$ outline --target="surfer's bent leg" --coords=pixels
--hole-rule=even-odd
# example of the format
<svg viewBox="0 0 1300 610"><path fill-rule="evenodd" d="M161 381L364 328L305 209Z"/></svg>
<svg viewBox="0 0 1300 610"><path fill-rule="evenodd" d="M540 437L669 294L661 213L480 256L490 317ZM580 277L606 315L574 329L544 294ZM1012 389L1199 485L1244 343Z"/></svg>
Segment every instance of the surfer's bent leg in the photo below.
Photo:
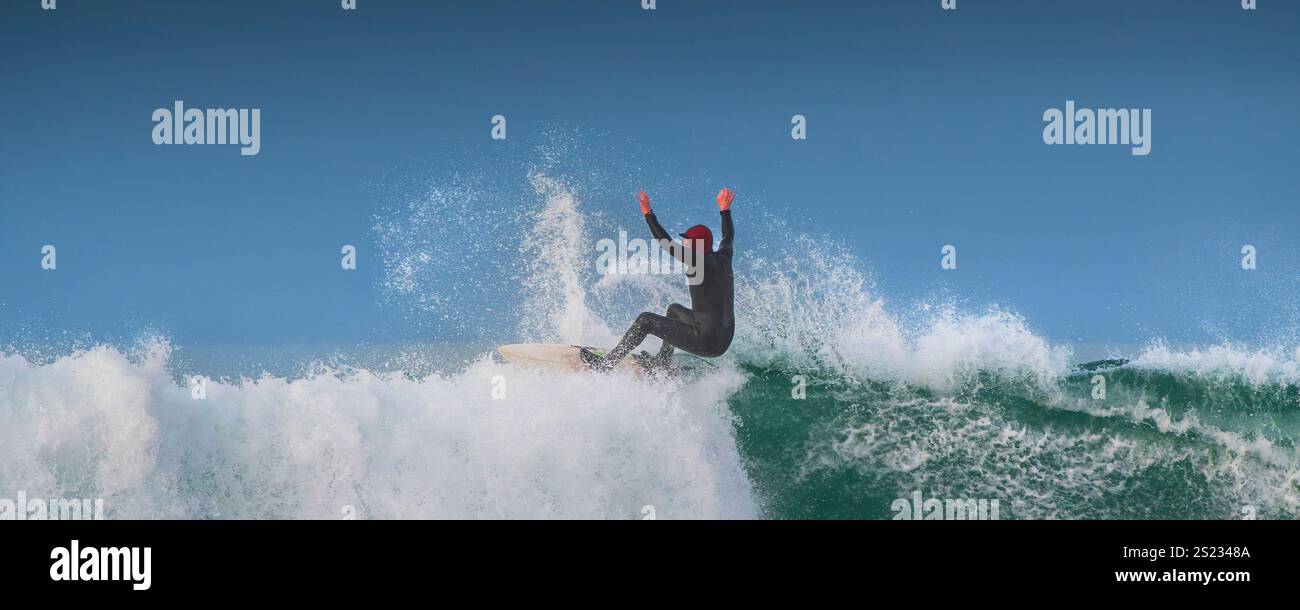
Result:
<svg viewBox="0 0 1300 610"><path fill-rule="evenodd" d="M673 347L686 347L690 345L690 339L695 333L695 328L686 322L643 311L636 319L619 343L604 358L604 362L611 366L620 361L629 353L644 341L648 335L653 335L664 341L665 345Z"/></svg>
<svg viewBox="0 0 1300 610"><path fill-rule="evenodd" d="M694 325L694 314L690 309L680 304L674 303L667 308L667 317ZM663 340L662 346L655 356L656 360L666 364L670 360L674 352L674 344L667 340Z"/></svg>

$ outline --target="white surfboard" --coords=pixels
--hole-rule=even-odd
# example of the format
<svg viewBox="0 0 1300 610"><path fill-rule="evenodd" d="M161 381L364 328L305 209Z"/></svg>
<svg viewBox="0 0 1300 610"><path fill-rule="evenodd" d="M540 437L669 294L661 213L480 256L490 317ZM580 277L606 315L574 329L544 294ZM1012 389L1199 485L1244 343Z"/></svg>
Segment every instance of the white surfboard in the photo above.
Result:
<svg viewBox="0 0 1300 610"><path fill-rule="evenodd" d="M501 346L496 350L504 359L513 364L531 368L566 371L591 370L581 360L579 354L580 346L556 344L521 343ZM624 361L624 365L640 371L641 367L629 356ZM599 354L603 354L605 349L591 348Z"/></svg>

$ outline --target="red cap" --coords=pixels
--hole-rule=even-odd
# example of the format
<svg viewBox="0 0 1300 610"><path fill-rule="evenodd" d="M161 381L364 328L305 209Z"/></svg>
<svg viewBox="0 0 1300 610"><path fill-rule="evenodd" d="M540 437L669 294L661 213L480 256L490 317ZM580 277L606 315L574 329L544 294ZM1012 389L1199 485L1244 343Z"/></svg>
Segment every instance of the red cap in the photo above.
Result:
<svg viewBox="0 0 1300 610"><path fill-rule="evenodd" d="M696 225L679 235L683 238L683 245L688 248L695 248L693 240L702 240L703 246L703 252L710 253L713 251L713 237L709 228L704 225Z"/></svg>

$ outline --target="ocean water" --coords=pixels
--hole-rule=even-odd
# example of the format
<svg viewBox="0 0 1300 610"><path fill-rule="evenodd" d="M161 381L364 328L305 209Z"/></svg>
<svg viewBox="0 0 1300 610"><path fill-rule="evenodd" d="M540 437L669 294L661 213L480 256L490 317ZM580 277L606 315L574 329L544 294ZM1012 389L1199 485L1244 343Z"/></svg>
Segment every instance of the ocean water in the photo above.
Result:
<svg viewBox="0 0 1300 610"><path fill-rule="evenodd" d="M329 346L184 346L160 336L55 349L39 341L0 350L0 488L25 491L29 497L103 498L109 518L601 518L894 518L893 502L911 497L998 500L1002 519L1216 519L1300 517L1300 358L1294 346L1171 346L1156 342L1093 363L1033 332L1031 322L1005 309L966 310L947 304L890 304L875 289L865 264L825 241L804 237L797 262L755 235L738 261L737 338L715 370L696 377L656 379L619 372L604 375L531 371L503 363L491 353L493 344L524 340L609 345L636 312L688 301L680 277L595 275L591 247L600 218L583 212L581 189L539 171L529 177L539 207L500 226L518 228L519 290L507 296L490 333L458 341ZM448 277L442 243L422 237L422 221L475 194L455 184L415 199L376 220L387 275L380 292L415 317L435 308L448 320L468 318L447 295L469 288ZM193 374L208 377L204 400L193 399L188 381ZM1106 382L1105 398L1093 396L1097 375Z"/></svg>

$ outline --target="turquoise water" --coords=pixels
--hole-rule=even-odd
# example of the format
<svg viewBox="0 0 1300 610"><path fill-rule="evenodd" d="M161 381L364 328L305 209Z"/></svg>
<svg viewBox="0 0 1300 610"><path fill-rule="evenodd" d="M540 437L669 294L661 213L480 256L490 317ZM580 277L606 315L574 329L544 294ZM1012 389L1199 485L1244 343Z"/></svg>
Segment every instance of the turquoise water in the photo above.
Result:
<svg viewBox="0 0 1300 610"><path fill-rule="evenodd" d="M1297 518L1297 436L1300 429L1300 398L1293 381L1255 382L1236 376L1213 377L1128 364L1076 371L1045 385L979 373L944 393L900 384L822 378L812 381L805 401L791 399L787 372L752 368L750 380L728 403L738 416L737 439L748 470L765 501L763 515L775 518L894 518L890 502L918 489L927 497L1000 499L1001 518L1168 519ZM1099 373L1107 379L1107 398L1094 399L1092 378Z"/></svg>

